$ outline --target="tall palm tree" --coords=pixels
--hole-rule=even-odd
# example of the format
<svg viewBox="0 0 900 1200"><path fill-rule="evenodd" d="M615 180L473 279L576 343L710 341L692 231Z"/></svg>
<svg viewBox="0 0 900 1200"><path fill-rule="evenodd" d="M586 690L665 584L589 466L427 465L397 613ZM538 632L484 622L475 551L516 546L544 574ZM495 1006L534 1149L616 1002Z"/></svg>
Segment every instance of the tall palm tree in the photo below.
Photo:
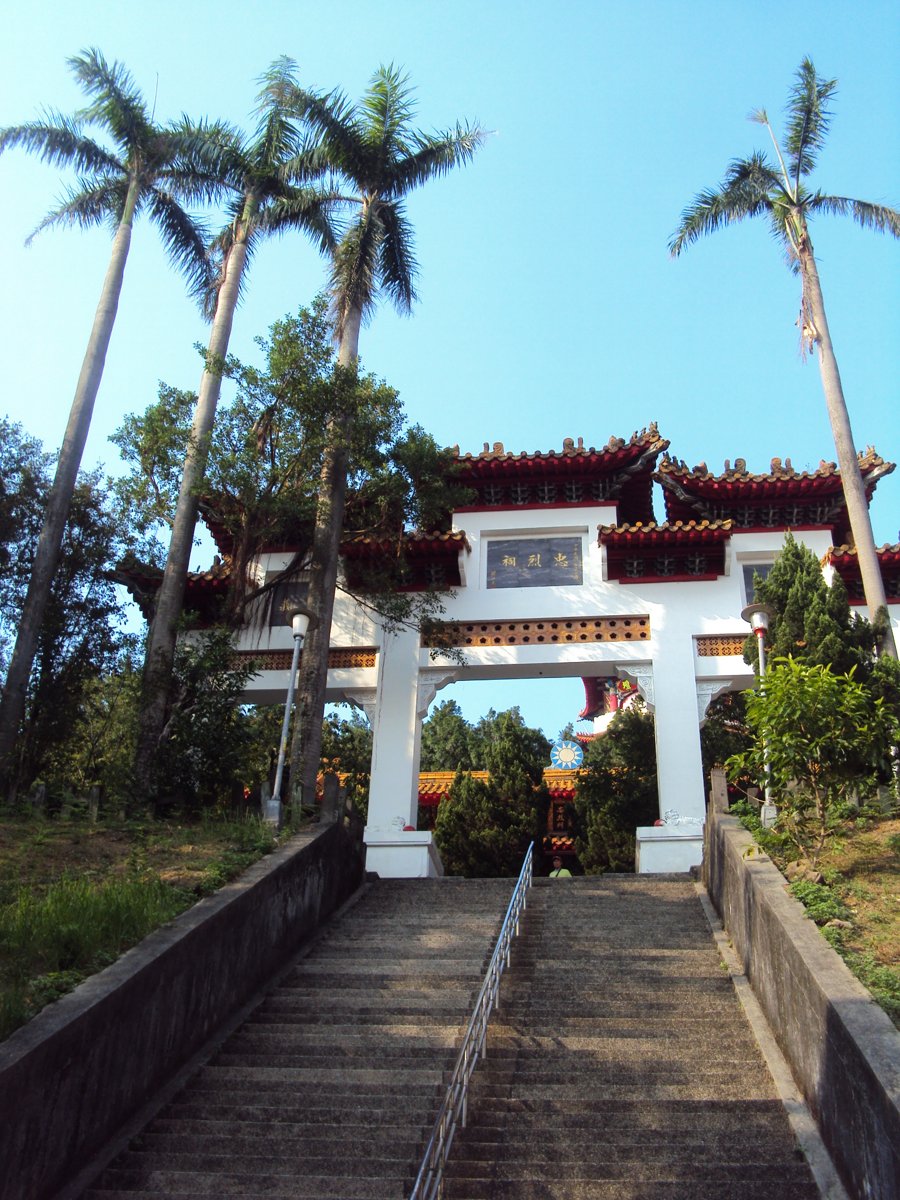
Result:
<svg viewBox="0 0 900 1200"><path fill-rule="evenodd" d="M809 218L820 213L851 216L859 225L900 236L900 212L885 206L811 190L805 182L815 167L830 126L831 114L827 106L838 81L819 78L810 59L803 59L788 99L785 144L780 145L764 109L752 113L750 119L764 126L770 134L777 162L771 163L761 151L731 163L720 187L701 192L682 214L680 225L668 245L673 256L677 256L691 243L723 226L754 216L766 217L793 270L801 277L801 329L805 343L818 349L820 372L839 465L850 525L856 547L869 616L874 620L887 605L873 534L865 491L838 368L830 336L819 277L808 227ZM886 653L897 656L889 624L882 646Z"/></svg>
<svg viewBox="0 0 900 1200"><path fill-rule="evenodd" d="M203 234L179 203L213 198L217 188L192 166L216 130L187 122L157 127L128 71L120 62L107 63L97 49L90 49L68 61L90 103L71 118L51 112L46 119L0 130L0 152L20 145L55 166L72 166L80 175L77 187L70 189L62 203L45 217L35 232L56 225L92 226L107 222L114 231L111 255L68 420L0 707L0 776L9 776L40 628L58 561L63 535L118 306L135 218L145 212L159 229L170 258L185 273L195 293L207 288L208 267ZM112 149L96 141L84 131L93 125L108 136Z"/></svg>
<svg viewBox="0 0 900 1200"><path fill-rule="evenodd" d="M385 294L401 313L409 313L416 298L414 284L417 270L412 231L405 210L405 197L424 183L470 161L487 134L479 127L467 124L431 135L412 128L415 106L408 78L392 66L378 68L358 107L338 92L325 97L297 89L293 98L298 112L320 137L318 160L352 192L353 215L332 257L331 294L339 365L352 377L357 368L360 328ZM313 795L320 752L330 634L347 484L348 450L342 426L345 419L338 411L329 423L327 448L321 472L316 523L312 547L308 605L316 619L306 638L298 691L299 714L292 753L293 770L306 795Z"/></svg>
<svg viewBox="0 0 900 1200"><path fill-rule="evenodd" d="M293 62L282 57L262 76L257 111L258 124L250 141L233 134L222 139L215 163L210 156L209 169L230 189L230 222L214 245L221 265L214 292L214 315L166 562L147 645L135 773L146 785L153 777L153 762L165 725L177 633L197 515L198 495L201 487L235 312L250 258L261 238L298 228L312 237L325 253L335 249L330 214L337 197L308 183L317 173L290 101L296 87Z"/></svg>

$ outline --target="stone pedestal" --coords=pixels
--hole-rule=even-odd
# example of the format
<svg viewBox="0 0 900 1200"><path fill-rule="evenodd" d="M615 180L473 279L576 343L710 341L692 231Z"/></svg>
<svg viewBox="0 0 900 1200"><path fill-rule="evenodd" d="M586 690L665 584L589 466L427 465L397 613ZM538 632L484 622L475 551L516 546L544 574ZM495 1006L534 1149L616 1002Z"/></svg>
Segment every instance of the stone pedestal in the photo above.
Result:
<svg viewBox="0 0 900 1200"><path fill-rule="evenodd" d="M422 878L443 876L443 867L431 833L427 831L377 829L367 826L364 832L364 840L366 847L366 870L375 872L382 878Z"/></svg>
<svg viewBox="0 0 900 1200"><path fill-rule="evenodd" d="M636 831L636 863L635 868L637 873L657 873L688 872L690 868L701 864L703 853L703 827L699 823L687 826L660 826L638 827Z"/></svg>

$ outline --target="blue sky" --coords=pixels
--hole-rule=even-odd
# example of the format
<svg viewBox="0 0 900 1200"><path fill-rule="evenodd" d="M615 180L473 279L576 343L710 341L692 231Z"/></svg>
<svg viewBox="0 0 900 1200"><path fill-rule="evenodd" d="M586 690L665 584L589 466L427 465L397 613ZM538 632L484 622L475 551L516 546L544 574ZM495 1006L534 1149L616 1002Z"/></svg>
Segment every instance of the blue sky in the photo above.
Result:
<svg viewBox="0 0 900 1200"><path fill-rule="evenodd" d="M408 413L442 441L476 453L487 440L519 452L559 448L567 435L597 446L656 421L677 456L720 471L725 458L743 457L759 472L777 455L802 470L834 457L815 361L801 360L797 333L798 289L763 224L721 231L673 263L665 247L682 209L699 189L719 182L729 160L765 146L765 132L745 119L751 108L766 107L777 127L792 76L804 55L839 83L834 122L816 181L829 192L900 205L900 7L887 0L740 3L704 0L559 0L555 6L524 0L270 2L251 13L244 3L159 0L148 6L51 0L7 12L0 125L29 121L44 106L72 112L82 100L64 62L91 44L128 65L161 121L185 113L249 124L259 74L280 54L296 59L304 84L359 95L380 62L401 65L417 87L420 126L438 130L468 117L494 132L471 166L418 192L408 208L416 230L420 303L411 319L381 307L361 341L364 364L399 389ZM4 373L1 409L54 449L61 437L108 254L107 232L52 231L24 249L23 240L62 190L55 170L13 151L0 159L5 286L0 293ZM900 245L843 221L825 219L813 231L834 340L858 446L872 444L891 462L900 456L896 419ZM153 401L158 380L195 387L206 329L148 225L138 225L85 463L116 463L106 438L123 417ZM231 347L246 359L272 321L309 300L325 281L323 264L301 240L289 238L259 251ZM583 703L578 681L502 688L476 684L450 691L472 720L487 708L520 703L528 720L553 735ZM872 508L877 542L898 540L899 473L881 482Z"/></svg>

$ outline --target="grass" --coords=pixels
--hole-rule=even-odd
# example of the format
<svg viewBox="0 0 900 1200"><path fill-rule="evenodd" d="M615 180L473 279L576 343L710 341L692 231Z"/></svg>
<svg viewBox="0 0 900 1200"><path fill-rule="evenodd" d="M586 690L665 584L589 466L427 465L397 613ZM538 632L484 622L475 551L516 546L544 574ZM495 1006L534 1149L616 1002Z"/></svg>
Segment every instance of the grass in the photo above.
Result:
<svg viewBox="0 0 900 1200"><path fill-rule="evenodd" d="M821 929L822 934L900 1029L900 817L870 808L862 808L840 820L827 843L818 863L821 881L796 880L790 889L806 908L807 914ZM754 809L747 805L737 805L731 810L741 818L782 871L796 855L788 840L774 831L761 829Z"/></svg>
<svg viewBox="0 0 900 1200"><path fill-rule="evenodd" d="M150 822L108 821L92 825L83 820L10 818L0 823L0 1040L33 1017L40 1009L110 963L154 929L229 881L278 844L272 830L257 819Z"/></svg>

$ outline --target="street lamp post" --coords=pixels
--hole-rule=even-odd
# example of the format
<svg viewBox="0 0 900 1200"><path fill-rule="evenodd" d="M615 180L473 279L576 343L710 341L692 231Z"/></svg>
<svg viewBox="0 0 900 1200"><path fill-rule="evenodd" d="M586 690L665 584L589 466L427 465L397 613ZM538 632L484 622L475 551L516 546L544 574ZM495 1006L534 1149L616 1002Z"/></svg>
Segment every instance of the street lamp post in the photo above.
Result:
<svg viewBox="0 0 900 1200"><path fill-rule="evenodd" d="M294 642L276 771L272 795L267 805L266 821L280 827L282 816L281 789L287 750L291 708L293 700L301 647L310 623L310 617L306 613L295 612L292 617L292 633Z"/></svg>
<svg viewBox="0 0 900 1200"><path fill-rule="evenodd" d="M757 638L759 661L760 690L765 693L766 657L766 636L770 622L774 614L770 607L761 603L753 603L745 607L741 613L741 617L750 624ZM768 745L764 739L763 754L765 777L765 802L759 815L762 823L766 828L774 824L776 809L773 800Z"/></svg>

